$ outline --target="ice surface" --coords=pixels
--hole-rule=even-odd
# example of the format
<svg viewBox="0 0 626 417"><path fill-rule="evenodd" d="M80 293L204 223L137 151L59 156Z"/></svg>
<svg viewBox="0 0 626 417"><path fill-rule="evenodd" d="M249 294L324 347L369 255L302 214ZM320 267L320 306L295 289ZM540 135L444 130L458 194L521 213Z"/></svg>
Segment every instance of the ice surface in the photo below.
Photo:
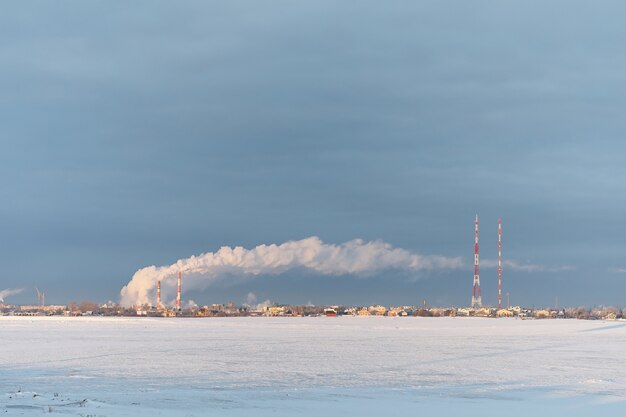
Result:
<svg viewBox="0 0 626 417"><path fill-rule="evenodd" d="M368 317L164 319L160 318L46 318L0 317L0 409L14 415L40 415L42 411L54 414L115 416L132 415L288 415L353 414L372 415L385 412L394 415L420 410L439 415L460 411L460 415L526 415L549 409L552 415L617 415L626 413L626 363L622 360L626 339L626 322L460 318L414 318Z"/></svg>

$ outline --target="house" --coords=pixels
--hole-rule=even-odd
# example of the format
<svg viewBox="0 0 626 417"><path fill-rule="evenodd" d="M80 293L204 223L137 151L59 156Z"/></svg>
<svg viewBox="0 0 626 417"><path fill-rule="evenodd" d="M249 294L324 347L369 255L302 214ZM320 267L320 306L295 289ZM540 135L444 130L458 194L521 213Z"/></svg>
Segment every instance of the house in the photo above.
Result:
<svg viewBox="0 0 626 417"><path fill-rule="evenodd" d="M538 310L534 312L534 317L538 319L544 319L549 318L552 316L551 311L545 309L543 310Z"/></svg>
<svg viewBox="0 0 626 417"><path fill-rule="evenodd" d="M373 305L375 306L370 306L369 309L368 309L371 315L382 316L384 316L385 315L387 311L386 307L379 305Z"/></svg>
<svg viewBox="0 0 626 417"><path fill-rule="evenodd" d="M458 308L456 311L456 315L459 316L470 316L470 309L466 308Z"/></svg>
<svg viewBox="0 0 626 417"><path fill-rule="evenodd" d="M475 316L480 317L488 317L492 316L492 312L490 308L486 307L484 307L479 309L475 312Z"/></svg>
<svg viewBox="0 0 626 417"><path fill-rule="evenodd" d="M511 311L506 309L498 309L496 313L496 317L513 317L514 315L515 314Z"/></svg>
<svg viewBox="0 0 626 417"><path fill-rule="evenodd" d="M616 313L612 312L608 312L603 318L605 320L616 320L617 318L617 317Z"/></svg>

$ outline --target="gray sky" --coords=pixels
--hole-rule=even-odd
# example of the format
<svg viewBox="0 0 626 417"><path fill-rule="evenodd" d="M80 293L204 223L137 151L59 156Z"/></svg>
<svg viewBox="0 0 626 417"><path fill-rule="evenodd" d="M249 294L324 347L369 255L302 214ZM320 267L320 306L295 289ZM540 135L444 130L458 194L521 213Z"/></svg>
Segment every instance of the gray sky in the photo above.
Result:
<svg viewBox="0 0 626 417"><path fill-rule="evenodd" d="M3 267L0 288L26 288L6 301L32 302L35 285L46 291L49 302L118 299L120 289L140 267L165 264L227 245L251 246L316 236L329 243L378 239L424 255L463 256L467 269L416 274L390 270L372 277L322 277L300 271L248 280L225 281L190 296L200 303L245 300L248 292L280 302L415 304L425 298L434 304L469 304L472 281L473 219L477 211L481 220L481 257L495 260L497 217L503 217L505 259L537 266L531 271L504 269L504 290L515 304L553 305L557 295L561 304L612 304L626 307L626 223L623 216L626 205L626 97L625 6L619 1L436 2L324 1L147 1L92 1L15 1L4 5L0 20L0 235ZM482 268L483 300L496 303L496 269Z"/></svg>

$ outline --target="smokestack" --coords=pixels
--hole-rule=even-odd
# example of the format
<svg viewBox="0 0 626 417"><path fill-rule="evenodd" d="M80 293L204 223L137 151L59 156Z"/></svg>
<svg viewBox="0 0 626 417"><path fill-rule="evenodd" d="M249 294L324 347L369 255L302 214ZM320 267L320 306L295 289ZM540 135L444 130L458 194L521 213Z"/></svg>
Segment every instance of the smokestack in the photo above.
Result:
<svg viewBox="0 0 626 417"><path fill-rule="evenodd" d="M161 280L157 281L157 309L161 309Z"/></svg>
<svg viewBox="0 0 626 417"><path fill-rule="evenodd" d="M179 312L181 309L181 273L179 270L178 275L177 295L176 302L176 307Z"/></svg>

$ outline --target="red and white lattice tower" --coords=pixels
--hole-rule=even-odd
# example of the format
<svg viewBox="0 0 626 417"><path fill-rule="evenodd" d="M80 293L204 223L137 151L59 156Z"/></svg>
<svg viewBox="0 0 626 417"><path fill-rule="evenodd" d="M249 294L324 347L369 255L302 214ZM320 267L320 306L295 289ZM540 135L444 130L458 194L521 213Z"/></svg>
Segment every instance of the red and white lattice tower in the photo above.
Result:
<svg viewBox="0 0 626 417"><path fill-rule="evenodd" d="M161 280L157 281L157 309L161 309Z"/></svg>
<svg viewBox="0 0 626 417"><path fill-rule="evenodd" d="M176 306L177 310L181 311L181 272L178 272L178 278L177 291Z"/></svg>
<svg viewBox="0 0 626 417"><path fill-rule="evenodd" d="M501 309L502 307L502 223L501 219L498 219L498 268L497 272L498 276L498 308Z"/></svg>
<svg viewBox="0 0 626 417"><path fill-rule="evenodd" d="M475 222L475 236L474 259L474 273L472 293L472 297L471 308L478 308L482 306L480 285L479 270L479 236L478 215L476 215Z"/></svg>

